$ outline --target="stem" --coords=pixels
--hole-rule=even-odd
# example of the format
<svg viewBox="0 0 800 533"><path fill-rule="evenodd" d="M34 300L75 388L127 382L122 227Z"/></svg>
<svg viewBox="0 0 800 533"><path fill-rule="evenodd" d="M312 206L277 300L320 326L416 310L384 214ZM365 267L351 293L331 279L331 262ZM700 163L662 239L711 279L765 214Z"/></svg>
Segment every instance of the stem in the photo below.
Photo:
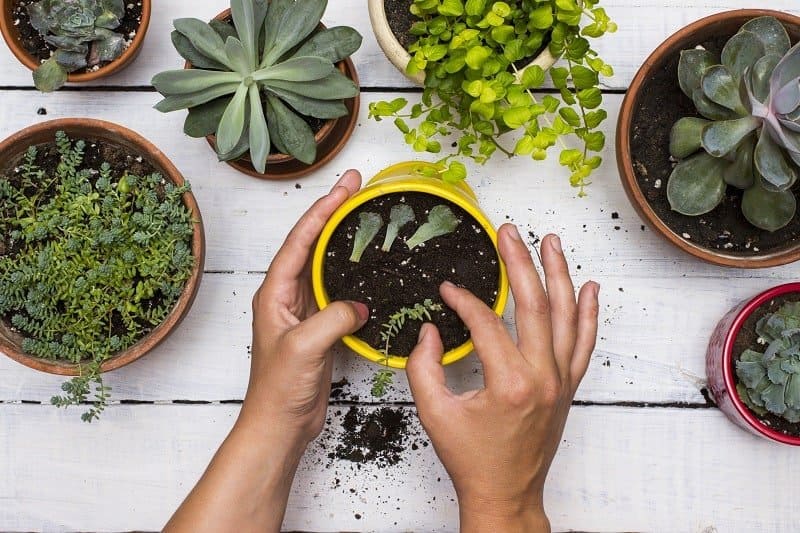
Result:
<svg viewBox="0 0 800 533"><path fill-rule="evenodd" d="M538 101L530 90L531 89L526 88L525 90L535 105L540 103ZM553 123L546 114L541 115L542 119L546 122L548 126L553 127ZM561 144L562 148L566 150L569 148L564 142L560 134L557 138L557 142ZM512 63L511 65L515 73L515 74L519 74L517 67Z"/></svg>

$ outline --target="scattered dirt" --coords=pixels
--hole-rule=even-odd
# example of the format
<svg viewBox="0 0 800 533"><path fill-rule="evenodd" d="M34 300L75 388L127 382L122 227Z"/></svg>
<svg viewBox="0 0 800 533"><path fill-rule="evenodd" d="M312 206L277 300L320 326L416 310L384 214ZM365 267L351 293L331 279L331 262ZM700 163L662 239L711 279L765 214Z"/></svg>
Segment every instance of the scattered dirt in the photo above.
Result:
<svg viewBox="0 0 800 533"><path fill-rule="evenodd" d="M708 214L697 217L689 217L672 211L666 196L667 182L676 162L671 160L669 152L669 137L672 126L680 117L699 116L692 102L680 89L677 78L677 69L679 54L675 54L656 70L653 76L642 84L641 94L646 96L640 99L633 116L631 145L632 161L638 183L651 206L662 221L684 239L709 249L747 257L774 252L793 246L800 237L800 217L796 216L788 226L774 233L763 231L751 225L741 212L742 191L729 186L726 196L721 205ZM731 35L721 35L700 44L712 52L719 53Z"/></svg>
<svg viewBox="0 0 800 533"><path fill-rule="evenodd" d="M753 312L744 323L734 343L732 358L733 374L738 385L739 381L734 364L739 361L742 353L749 348L762 353L765 348L757 343L758 336L755 330L757 322L764 316L776 312L784 303L800 301L800 297L795 294L787 294L774 299L763 305ZM780 417L768 412L764 416L753 413L759 420L772 429L791 436L800 436L800 424L793 424Z"/></svg>
<svg viewBox="0 0 800 533"><path fill-rule="evenodd" d="M384 8L390 28L404 49L408 49L419 37L410 34L410 30L417 18L409 12L412 4L412 0L384 0Z"/></svg>
<svg viewBox="0 0 800 533"><path fill-rule="evenodd" d="M490 307L494 305L497 294L499 275L499 263L496 251L488 235L472 217L459 207L434 196L420 193L401 194L397 193L373 199L348 215L335 231L330 241L324 267L325 285L331 300L351 300L363 302L370 307L370 321L355 335L378 349L382 349L381 332L389 317L404 307L411 307L428 299L443 305L438 288L445 280L469 289ZM462 222L453 233L433 239L409 252L404 242L426 221L430 209L439 204L447 204ZM358 224L358 215L363 212L377 212L383 217L384 225L363 255L359 264L349 261ZM469 340L469 332L455 313L444 305L442 310L433 312L431 320L439 328L446 350L454 348ZM391 207L403 201L414 208L416 221L404 226L389 252L381 252ZM422 322L409 320L390 344L390 353L398 355L408 355L416 344Z"/></svg>
<svg viewBox="0 0 800 533"><path fill-rule="evenodd" d="M36 2L38 0L12 0L12 11L13 23L18 29L18 41L25 50L41 62L47 60L56 49L54 46L48 44L43 38L30 24L27 10L27 6ZM128 47L135 36L141 23L142 11L142 0L126 2L126 13L119 27L113 31L121 34L125 37ZM95 71L99 67L88 67L75 73ZM109 62L99 64L100 69Z"/></svg>

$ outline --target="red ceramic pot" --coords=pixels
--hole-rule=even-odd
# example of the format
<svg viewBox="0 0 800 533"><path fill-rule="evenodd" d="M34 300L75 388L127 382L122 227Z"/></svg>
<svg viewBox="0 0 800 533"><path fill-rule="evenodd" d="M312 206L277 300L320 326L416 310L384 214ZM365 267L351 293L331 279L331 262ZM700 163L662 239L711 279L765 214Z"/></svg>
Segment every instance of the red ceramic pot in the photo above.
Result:
<svg viewBox="0 0 800 533"><path fill-rule="evenodd" d="M734 344L743 325L750 315L763 305L768 304L772 299L795 292L800 296L800 283L790 283L775 287L760 294L754 298L743 301L726 314L717 325L709 343L706 356L706 369L709 388L718 406L729 419L751 433L769 440L791 445L800 446L800 437L789 436L764 425L761 421L743 402L736 391L736 378L734 374L733 355Z"/></svg>

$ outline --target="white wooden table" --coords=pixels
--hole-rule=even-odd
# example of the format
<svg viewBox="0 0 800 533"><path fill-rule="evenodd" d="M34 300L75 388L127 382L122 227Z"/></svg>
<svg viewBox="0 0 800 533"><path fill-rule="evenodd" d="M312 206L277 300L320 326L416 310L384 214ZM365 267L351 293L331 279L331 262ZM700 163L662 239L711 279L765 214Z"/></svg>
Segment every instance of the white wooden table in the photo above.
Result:
<svg viewBox="0 0 800 533"><path fill-rule="evenodd" d="M106 376L115 400L98 423L83 424L76 409L65 412L48 405L63 380L28 369L0 356L0 531L110 531L159 529L191 488L234 421L244 392L249 364L250 299L274 253L295 220L346 168L359 168L367 178L390 163L416 157L390 124L367 120L367 103L400 93L412 99L420 97L382 55L373 37L364 0L331 0L324 21L329 25L351 24L366 37L355 59L364 90L360 124L345 150L328 167L298 182L264 182L244 176L217 162L205 143L182 135L183 113L163 115L151 108L159 98L149 85L152 74L182 64L169 41L172 18L191 16L208 19L226 7L225 1L168 0L155 2L152 23L141 54L132 66L98 86L71 88L46 96L33 89L30 75L3 46L0 50L0 138L36 122L64 116L87 116L114 121L138 131L161 148L191 181L204 217L208 247L206 273L194 307L180 329L164 345L140 361ZM498 158L482 168L470 168L470 180L489 216L498 224L510 219L536 236L555 231L563 236L578 283L593 279L601 282L601 329L597 350L578 394L547 487L546 504L555 531L787 532L800 530L797 495L800 484L798 450L766 443L737 428L704 398L704 348L713 325L731 305L775 284L796 279L797 265L753 272L712 267L685 256L643 227L619 185L613 150L614 129L622 95L641 61L667 36L685 24L713 12L757 5L741 0L605 0L604 5L621 29L600 42L601 55L616 68L616 77L607 81L605 163L585 199L577 199L556 159L541 163ZM327 449L313 445L299 470L285 520L285 529L308 531L456 531L457 510L452 489L430 446L406 451L399 465L387 468L327 460ZM374 409L366 384L373 368L344 350L338 357L334 380L346 376L351 384L333 403ZM474 355L448 368L450 383L459 390L477 386L483 377ZM419 430L406 380L401 376L395 391L384 401L404 410ZM769 7L800 13L797 0L772 0ZM331 416L328 441L342 431L340 417Z"/></svg>

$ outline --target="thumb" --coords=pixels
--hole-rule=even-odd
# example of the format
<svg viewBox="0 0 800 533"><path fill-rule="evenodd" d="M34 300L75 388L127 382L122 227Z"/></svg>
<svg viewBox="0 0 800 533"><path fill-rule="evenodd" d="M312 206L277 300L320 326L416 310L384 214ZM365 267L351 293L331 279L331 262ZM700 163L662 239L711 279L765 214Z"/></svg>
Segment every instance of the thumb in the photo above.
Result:
<svg viewBox="0 0 800 533"><path fill-rule="evenodd" d="M445 394L449 394L446 384L446 378L441 361L443 354L443 346L438 329L432 323L424 323L420 332L418 343L410 355L406 368L407 375L412 394L419 410L424 412Z"/></svg>
<svg viewBox="0 0 800 533"><path fill-rule="evenodd" d="M365 324L369 317L369 309L363 303L348 301L335 301L299 324L287 333L293 350L303 354L322 354L328 351L341 337L355 332Z"/></svg>

